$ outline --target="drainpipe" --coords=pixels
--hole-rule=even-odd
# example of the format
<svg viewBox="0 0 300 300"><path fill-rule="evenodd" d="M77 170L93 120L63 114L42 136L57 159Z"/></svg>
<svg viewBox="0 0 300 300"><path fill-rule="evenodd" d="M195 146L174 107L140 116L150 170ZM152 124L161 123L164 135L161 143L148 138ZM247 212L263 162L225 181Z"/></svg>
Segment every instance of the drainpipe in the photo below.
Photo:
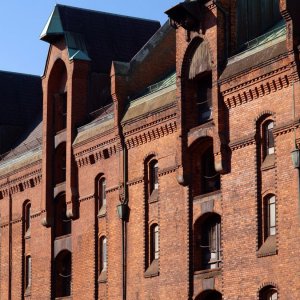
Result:
<svg viewBox="0 0 300 300"><path fill-rule="evenodd" d="M117 206L117 210L119 218L121 219L122 225L122 300L126 300L127 296L127 224L129 215L128 200L128 194L127 181L128 177L127 162L127 151L126 146L124 141L122 141L123 163L123 171L124 197L122 202Z"/></svg>
<svg viewBox="0 0 300 300"><path fill-rule="evenodd" d="M221 5L220 0L214 0L213 2L222 13L224 15L225 23L225 56L226 62L227 62L229 54L229 12Z"/></svg>
<svg viewBox="0 0 300 300"><path fill-rule="evenodd" d="M300 168L300 151L297 147L296 140L296 129L294 126L294 135L293 139L294 145L294 150L291 151L292 160L294 168L298 169L297 170L298 191L298 216L300 221ZM293 106L292 104L293 110L293 117L294 123L296 118L295 107L295 95L294 86L294 82L293 80L292 87L293 91L292 94Z"/></svg>
<svg viewBox="0 0 300 300"><path fill-rule="evenodd" d="M6 181L8 182L9 204L9 275L8 282L8 299L11 300L12 298L12 258L12 199L9 181L9 179Z"/></svg>

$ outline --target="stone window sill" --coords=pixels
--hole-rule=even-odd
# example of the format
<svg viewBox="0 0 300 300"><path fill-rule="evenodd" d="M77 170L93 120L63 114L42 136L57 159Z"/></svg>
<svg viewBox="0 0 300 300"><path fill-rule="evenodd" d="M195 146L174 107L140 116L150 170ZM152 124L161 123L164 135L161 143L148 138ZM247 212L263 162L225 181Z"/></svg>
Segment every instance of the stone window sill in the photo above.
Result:
<svg viewBox="0 0 300 300"><path fill-rule="evenodd" d="M217 268L215 269L210 269L200 270L194 271L194 276L198 278L204 278L202 279L214 277L220 275L221 273L221 268Z"/></svg>
<svg viewBox="0 0 300 300"><path fill-rule="evenodd" d="M56 297L55 300L71 300L72 298L72 296L66 296L62 297Z"/></svg>
<svg viewBox="0 0 300 300"><path fill-rule="evenodd" d="M106 215L106 206L102 206L99 211L97 217L100 218L107 216Z"/></svg>
<svg viewBox="0 0 300 300"><path fill-rule="evenodd" d="M272 235L274 236L269 236L261 246L257 252L257 256L259 257L263 257L268 256L275 255L277 254L276 239L276 235Z"/></svg>
<svg viewBox="0 0 300 300"><path fill-rule="evenodd" d="M103 283L107 282L107 271L105 270L106 271L102 271L99 276L98 279L98 283Z"/></svg>
<svg viewBox="0 0 300 300"><path fill-rule="evenodd" d="M157 202L158 200L158 189L154 189L151 194L148 202L151 203Z"/></svg>
<svg viewBox="0 0 300 300"><path fill-rule="evenodd" d="M275 167L275 154L269 154L271 155L267 155L264 160L262 164L261 169L262 171L271 169Z"/></svg>
<svg viewBox="0 0 300 300"><path fill-rule="evenodd" d="M144 277L147 278L158 276L159 276L159 268L158 259L153 260L152 262L144 274Z"/></svg>

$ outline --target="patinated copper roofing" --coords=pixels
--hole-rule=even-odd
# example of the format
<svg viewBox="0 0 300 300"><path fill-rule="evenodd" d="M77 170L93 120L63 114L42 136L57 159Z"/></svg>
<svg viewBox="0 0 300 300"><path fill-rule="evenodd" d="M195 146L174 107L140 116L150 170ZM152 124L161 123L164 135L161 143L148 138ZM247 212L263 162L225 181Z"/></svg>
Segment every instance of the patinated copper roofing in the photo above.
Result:
<svg viewBox="0 0 300 300"><path fill-rule="evenodd" d="M41 39L50 43L63 36L66 40L69 52L69 59L91 60L93 70L98 72L109 73L112 61L114 60L128 62L151 37L160 27L160 22L149 20L113 14L78 8L62 5L56 5L41 35Z"/></svg>

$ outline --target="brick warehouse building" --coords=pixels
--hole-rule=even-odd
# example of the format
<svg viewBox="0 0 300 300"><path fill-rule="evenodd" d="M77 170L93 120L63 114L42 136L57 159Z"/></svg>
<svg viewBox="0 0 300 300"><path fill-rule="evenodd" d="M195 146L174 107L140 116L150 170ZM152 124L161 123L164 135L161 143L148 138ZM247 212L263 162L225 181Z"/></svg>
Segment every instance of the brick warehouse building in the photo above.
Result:
<svg viewBox="0 0 300 300"><path fill-rule="evenodd" d="M0 71L1 102L0 139L0 299L90 299L167 300L171 299L216 300L300 300L300 230L299 162L300 90L299 86L300 4L295 0L236 0L202 1L184 1L167 11L170 21L161 27L158 22L56 5L40 37L50 45L43 78Z"/></svg>

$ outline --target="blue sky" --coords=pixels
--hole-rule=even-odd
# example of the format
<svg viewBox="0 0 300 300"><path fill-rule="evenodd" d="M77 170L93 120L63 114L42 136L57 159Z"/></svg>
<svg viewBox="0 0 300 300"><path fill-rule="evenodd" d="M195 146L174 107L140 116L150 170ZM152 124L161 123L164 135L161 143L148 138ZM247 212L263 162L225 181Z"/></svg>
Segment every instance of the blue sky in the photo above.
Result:
<svg viewBox="0 0 300 300"><path fill-rule="evenodd" d="M157 20L162 24L167 21L167 17L164 13L164 11L180 2L179 0L87 0L62 0L58 1L52 0L8 0L10 1L0 0L0 34L1 38L0 57L0 70L42 75L47 54L48 48L48 44L39 40L39 36L49 17L56 3L108 12L125 15Z"/></svg>

